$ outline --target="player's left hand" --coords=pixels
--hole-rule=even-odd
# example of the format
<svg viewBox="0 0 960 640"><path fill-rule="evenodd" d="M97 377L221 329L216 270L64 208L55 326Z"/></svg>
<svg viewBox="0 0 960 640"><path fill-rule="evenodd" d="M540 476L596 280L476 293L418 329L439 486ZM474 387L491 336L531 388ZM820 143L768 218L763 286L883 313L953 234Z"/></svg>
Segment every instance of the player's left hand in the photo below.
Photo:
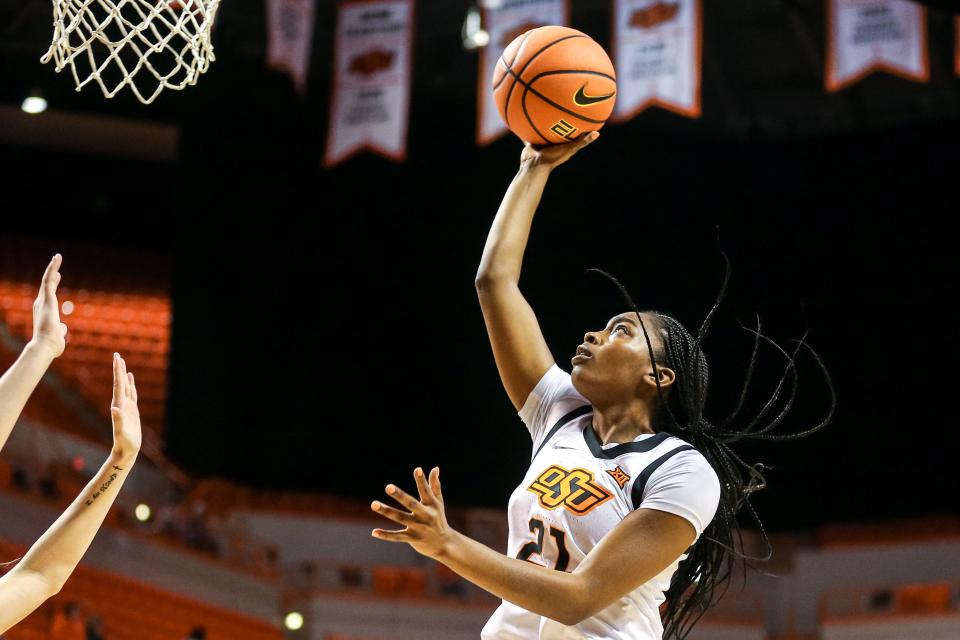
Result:
<svg viewBox="0 0 960 640"><path fill-rule="evenodd" d="M428 557L437 558L443 555L451 536L451 530L446 520L438 467L433 468L429 476L429 483L422 469L418 467L414 472L414 476L420 497L419 501L394 485L387 485L386 493L407 510L405 511L394 508L375 500L371 505L373 511L405 527L400 530L386 530L378 528L372 531L372 536L387 541L408 543L419 553Z"/></svg>
<svg viewBox="0 0 960 640"><path fill-rule="evenodd" d="M61 278L59 270L63 258L59 253L53 256L44 273L39 293L33 305L33 333L32 342L48 349L51 356L55 358L62 354L65 348L66 324L60 321L57 294L57 288Z"/></svg>

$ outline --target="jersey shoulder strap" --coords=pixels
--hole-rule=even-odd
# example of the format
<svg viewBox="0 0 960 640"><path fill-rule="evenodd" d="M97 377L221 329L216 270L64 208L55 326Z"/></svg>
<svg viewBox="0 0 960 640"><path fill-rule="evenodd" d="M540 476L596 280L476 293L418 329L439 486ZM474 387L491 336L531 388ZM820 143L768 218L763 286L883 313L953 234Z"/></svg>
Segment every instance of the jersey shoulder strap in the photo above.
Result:
<svg viewBox="0 0 960 640"><path fill-rule="evenodd" d="M634 481L631 492L631 498L634 509L638 508L642 500L645 487L650 477L662 464L675 455L684 451L691 450L697 450L692 445L686 444L670 450L653 461L638 475Z"/></svg>
<svg viewBox="0 0 960 640"><path fill-rule="evenodd" d="M575 419L594 411L591 404L585 404L569 412L556 421L550 429L537 449L531 458L535 458L547 443L560 428Z"/></svg>

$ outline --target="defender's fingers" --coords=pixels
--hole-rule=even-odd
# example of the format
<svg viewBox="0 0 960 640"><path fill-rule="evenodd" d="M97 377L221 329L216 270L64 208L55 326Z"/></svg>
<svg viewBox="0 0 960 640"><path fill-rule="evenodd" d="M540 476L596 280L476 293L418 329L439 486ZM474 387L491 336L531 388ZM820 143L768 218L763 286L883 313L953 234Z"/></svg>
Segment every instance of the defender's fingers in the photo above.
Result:
<svg viewBox="0 0 960 640"><path fill-rule="evenodd" d="M127 372L127 376L126 393L127 397L136 403L137 397L136 390L134 381L134 377L132 372Z"/></svg>
<svg viewBox="0 0 960 640"><path fill-rule="evenodd" d="M113 364L113 391L112 406L117 407L124 394L124 383L125 377L123 374L121 366L121 360L118 353L114 353Z"/></svg>
<svg viewBox="0 0 960 640"><path fill-rule="evenodd" d="M62 257L59 253L54 255L52 259L46 268L42 278L41 294L55 295L57 286L60 280L59 268L62 262Z"/></svg>
<svg viewBox="0 0 960 640"><path fill-rule="evenodd" d="M122 377L121 383L123 390L123 395L126 396L127 394L128 379L127 374L125 359L121 356L119 356L119 361Z"/></svg>

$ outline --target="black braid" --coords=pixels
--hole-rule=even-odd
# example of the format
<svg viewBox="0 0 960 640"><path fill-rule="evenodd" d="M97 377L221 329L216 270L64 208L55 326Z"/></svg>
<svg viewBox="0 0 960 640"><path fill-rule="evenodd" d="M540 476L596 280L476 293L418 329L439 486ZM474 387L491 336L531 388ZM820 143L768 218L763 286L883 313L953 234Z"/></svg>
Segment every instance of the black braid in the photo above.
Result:
<svg viewBox="0 0 960 640"><path fill-rule="evenodd" d="M772 339L762 333L758 316L756 329L745 329L754 335L754 344L741 393L733 412L716 427L703 416L709 383L709 367L701 346L718 308L725 297L731 274L730 260L723 253L726 269L721 290L695 336L673 317L654 311L646 312L662 348L655 349L642 314L626 289L611 275L599 269L591 269L607 278L617 287L629 306L636 314L645 339L654 372L660 362L675 372L675 383L666 391L661 387L659 375L654 375L660 403L652 422L655 430L672 432L688 441L702 454L718 475L721 491L717 514L673 574L663 613L664 638L683 640L703 614L727 591L737 560L741 560L745 570L749 561L768 561L772 554L772 547L762 522L750 502L750 495L766 487L763 464L748 464L728 446L742 440L791 440L806 436L826 426L832 420L836 403L835 391L827 369L816 352L801 338L791 354L784 350ZM768 433L781 424L793 406L798 386L796 356L804 349L812 356L823 375L831 397L828 415L816 426L797 433L775 434ZM761 344L768 344L787 360L782 375L772 394L759 412L741 429L732 429L731 425L742 410L752 378ZM736 517L743 508L758 528L767 549L764 555L756 557L745 554L741 529ZM782 400L782 407L768 424L760 426L761 420ZM785 386L790 387L784 402L780 396Z"/></svg>

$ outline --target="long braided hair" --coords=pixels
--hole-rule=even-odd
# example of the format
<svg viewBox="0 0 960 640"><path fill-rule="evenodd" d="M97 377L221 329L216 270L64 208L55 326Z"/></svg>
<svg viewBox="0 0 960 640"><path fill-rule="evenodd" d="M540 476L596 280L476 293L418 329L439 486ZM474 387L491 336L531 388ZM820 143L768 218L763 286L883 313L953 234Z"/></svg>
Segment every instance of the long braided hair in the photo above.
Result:
<svg viewBox="0 0 960 640"><path fill-rule="evenodd" d="M762 464L748 464L729 445L742 440L793 440L812 434L831 422L836 404L836 395L829 373L820 357L805 341L805 335L790 353L762 333L758 318L756 329L744 328L754 336L752 352L740 396L732 413L716 425L703 416L709 383L708 364L701 346L717 311L727 292L731 271L729 258L721 250L726 266L724 280L716 300L694 336L672 316L657 312L646 312L653 326L648 326L626 288L613 276L601 269L589 269L609 279L617 287L629 306L636 314L645 339L653 370L661 363L675 372L675 382L668 390L662 389L658 375L654 375L660 402L653 416L653 430L670 432L692 444L706 459L719 476L721 492L716 515L679 565L671 580L662 614L665 638L683 640L700 618L726 592L737 560L742 560L745 570L748 560L768 561L772 554L772 546L760 519L750 502L750 496L766 486ZM830 394L830 408L825 418L816 425L795 433L770 433L784 421L793 406L797 388L796 357L803 348L809 353L823 374ZM733 427L744 405L762 344L769 345L786 359L783 372L772 394L759 411L739 429ZM757 526L768 551L763 557L745 555L742 534L736 515L743 509ZM650 331L659 337L657 349L651 340Z"/></svg>

